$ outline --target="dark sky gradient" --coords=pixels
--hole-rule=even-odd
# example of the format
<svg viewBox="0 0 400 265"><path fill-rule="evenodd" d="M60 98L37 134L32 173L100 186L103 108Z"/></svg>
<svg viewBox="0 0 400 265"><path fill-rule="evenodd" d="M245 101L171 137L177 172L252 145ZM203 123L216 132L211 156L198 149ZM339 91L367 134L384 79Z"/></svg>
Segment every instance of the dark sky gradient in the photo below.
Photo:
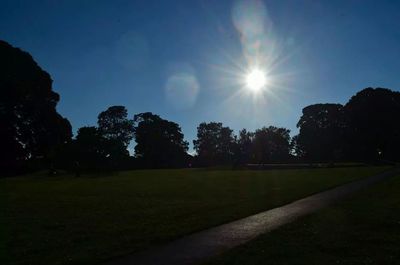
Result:
<svg viewBox="0 0 400 265"><path fill-rule="evenodd" d="M232 9L236 1L53 1L0 1L0 38L31 53L41 67L50 73L54 81L53 88L62 95L58 110L70 120L75 130L83 125L94 125L99 112L112 105L125 105L131 115L148 110L181 124L187 140L191 141L195 137L197 125L203 121L222 121L237 131L241 128L253 129L270 125L285 126L296 132L295 126L301 114L301 109L309 104L331 102L345 103L349 97L362 88L379 86L398 90L400 86L400 1L264 1L268 14L267 27L271 29L265 39L268 47L275 45L273 49L278 62L270 73L271 79L280 81L262 95L264 101L250 94L237 94L241 89L241 81L237 77L246 66L239 34L232 21Z"/></svg>

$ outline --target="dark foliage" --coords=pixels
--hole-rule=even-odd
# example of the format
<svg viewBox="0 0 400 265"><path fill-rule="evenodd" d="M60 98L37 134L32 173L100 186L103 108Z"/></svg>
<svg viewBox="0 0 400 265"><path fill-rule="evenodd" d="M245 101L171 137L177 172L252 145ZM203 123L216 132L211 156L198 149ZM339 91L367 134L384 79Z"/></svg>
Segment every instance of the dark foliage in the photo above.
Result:
<svg viewBox="0 0 400 265"><path fill-rule="evenodd" d="M128 119L127 116L128 116L126 108L123 106L111 106L105 111L101 112L98 116L98 128L100 133L107 139L115 141L127 147L132 139L133 137L133 121Z"/></svg>
<svg viewBox="0 0 400 265"><path fill-rule="evenodd" d="M194 148L197 152L198 158L198 164L206 166L228 164L232 163L234 154L235 146L235 139L233 134L233 130L228 127L224 127L222 123L212 122L208 123L201 123L197 128L197 140L193 140Z"/></svg>
<svg viewBox="0 0 400 265"><path fill-rule="evenodd" d="M233 165L238 166L253 163L261 164L266 163L287 162L290 157L290 130L284 128L280 128L272 126L259 129L254 132L250 132L245 129L239 130L239 136L235 136L229 127L223 127L222 123L211 122L213 123L201 123L198 127L197 140L194 140L194 147L198 154L197 159L198 164L203 166L224 165Z"/></svg>
<svg viewBox="0 0 400 265"><path fill-rule="evenodd" d="M290 156L290 130L285 128L281 128L270 126L256 130L253 141L253 161L257 163L268 163L287 162Z"/></svg>
<svg viewBox="0 0 400 265"><path fill-rule="evenodd" d="M384 159L389 160L400 160L399 152L400 148L400 93L383 88L367 88L354 95L344 107L346 122L346 152L349 158L355 159L370 160Z"/></svg>
<svg viewBox="0 0 400 265"><path fill-rule="evenodd" d="M241 165L252 162L254 160L253 147L254 133L252 132L247 131L246 129L243 129L239 131L239 135L236 139L236 143L234 151L235 163L236 166Z"/></svg>
<svg viewBox="0 0 400 265"><path fill-rule="evenodd" d="M299 131L299 135L294 138L295 153L310 161L329 161L338 160L342 155L343 141L344 119L343 106L339 104L316 104L305 107L302 112L303 114L297 124Z"/></svg>
<svg viewBox="0 0 400 265"><path fill-rule="evenodd" d="M140 162L143 167L159 168L164 167L180 167L188 165L188 157L187 153L188 147L188 143L184 140L184 136L179 125L171 121L165 120L159 116L148 112L135 115L133 120L134 122L134 137L136 142L135 153Z"/></svg>
<svg viewBox="0 0 400 265"><path fill-rule="evenodd" d="M303 114L297 125L300 130L299 134L293 138L296 153L307 161L329 161L348 160L372 162L388 160L393 161L400 161L400 156L398 151L400 147L400 125L399 121L400 113L400 93L382 88L367 88L354 95L345 106L337 104L318 104L309 106L303 109Z"/></svg>
<svg viewBox="0 0 400 265"><path fill-rule="evenodd" d="M72 141L62 146L57 153L56 160L56 164L58 167L75 170L78 165L81 170L112 170L124 168L129 160L129 154L122 141L106 138L98 128L93 126L91 127L83 127L79 129L76 138Z"/></svg>
<svg viewBox="0 0 400 265"><path fill-rule="evenodd" d="M70 140L72 136L71 126L67 119L63 118L56 110L56 106L59 100L59 95L52 90L52 80L49 74L40 68L28 53L13 47L4 41L0 41L0 147L0 167L6 171L12 172L16 172L27 164L27 162L39 159L49 159L49 155L57 145L62 144Z"/></svg>

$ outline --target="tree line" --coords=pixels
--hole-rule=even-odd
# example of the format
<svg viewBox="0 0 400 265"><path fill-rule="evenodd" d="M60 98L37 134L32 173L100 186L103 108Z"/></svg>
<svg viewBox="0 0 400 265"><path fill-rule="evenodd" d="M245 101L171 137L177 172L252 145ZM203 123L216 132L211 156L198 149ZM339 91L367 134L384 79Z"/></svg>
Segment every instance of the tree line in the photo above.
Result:
<svg viewBox="0 0 400 265"><path fill-rule="evenodd" d="M98 115L97 125L78 128L76 137L73 137L72 128L68 120L57 112L56 107L60 97L52 89L52 81L50 75L39 67L30 54L12 46L6 42L0 40L0 55L2 59L0 65L0 166L4 174L15 174L27 170L48 167L71 169L75 168L104 170L109 169L154 168L175 168L179 167L227 165L238 166L251 164L307 162L364 161L399 161L400 139L400 93L384 88L366 88L351 97L345 105L337 104L316 104L305 107L297 125L299 133L291 138L289 129L272 126L268 126L252 131L241 129L236 136L232 129L219 122L201 122L197 128L197 138L192 142L196 153L193 157L187 153L189 144L185 139L179 124L162 118L158 115L150 112L136 114L133 118L129 118L127 110L124 106L112 106ZM136 143L133 156L128 153L128 147L133 139Z"/></svg>

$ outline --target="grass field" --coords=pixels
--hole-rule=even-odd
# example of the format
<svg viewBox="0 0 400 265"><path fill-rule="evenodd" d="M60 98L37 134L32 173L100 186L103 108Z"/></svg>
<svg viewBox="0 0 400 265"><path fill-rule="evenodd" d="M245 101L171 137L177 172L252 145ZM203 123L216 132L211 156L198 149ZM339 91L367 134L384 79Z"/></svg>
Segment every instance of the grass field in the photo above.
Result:
<svg viewBox="0 0 400 265"><path fill-rule="evenodd" d="M112 176L86 176L75 178L70 176L48 177L38 175L4 179L0 179L0 264L94 264L100 261L130 252L142 250L154 245L161 244L183 235L243 217L271 208L282 205L310 194L347 182L383 171L382 167L351 168L251 171L209 170L194 169L176 170L155 170L123 172Z"/></svg>
<svg viewBox="0 0 400 265"><path fill-rule="evenodd" d="M400 175L392 179L364 191L345 201L306 217L300 219L273 232L266 234L243 246L234 249L208 263L210 265L219 264L227 264L231 265L240 264L289 264L303 265L316 264L345 264L349 265L368 264L400 264Z"/></svg>

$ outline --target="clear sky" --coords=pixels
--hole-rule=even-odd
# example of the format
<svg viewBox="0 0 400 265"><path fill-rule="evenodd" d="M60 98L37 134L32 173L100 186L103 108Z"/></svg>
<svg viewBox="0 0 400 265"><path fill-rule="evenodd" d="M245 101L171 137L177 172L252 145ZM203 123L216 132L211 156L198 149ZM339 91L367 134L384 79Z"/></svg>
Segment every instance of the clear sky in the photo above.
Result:
<svg viewBox="0 0 400 265"><path fill-rule="evenodd" d="M143 1L70 1L21 1L0 1L0 38L29 52L44 70L49 72L54 80L53 87L62 97L57 110L69 119L75 131L81 126L95 125L98 113L112 105L126 105L131 117L136 113L150 111L180 124L187 140L191 143L195 137L197 124L204 121L220 121L237 131L242 128L253 129L271 125L288 127L296 134L296 125L303 107L316 103L345 103L351 95L365 87L384 87L400 90L400 1L302 1L298 0L260 1ZM262 91L252 92L244 84L247 72L254 67L261 68L266 75L267 83Z"/></svg>

